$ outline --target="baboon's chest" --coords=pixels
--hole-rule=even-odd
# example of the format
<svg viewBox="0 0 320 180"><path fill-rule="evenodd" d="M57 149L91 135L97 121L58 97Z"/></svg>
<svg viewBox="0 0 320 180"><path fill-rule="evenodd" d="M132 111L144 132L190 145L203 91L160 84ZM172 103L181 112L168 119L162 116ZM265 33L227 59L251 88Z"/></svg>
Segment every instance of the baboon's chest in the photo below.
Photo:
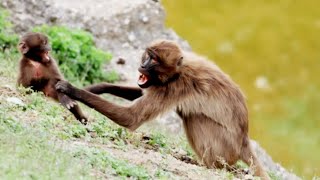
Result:
<svg viewBox="0 0 320 180"><path fill-rule="evenodd" d="M181 115L195 114L199 113L203 113L205 114L210 113L214 110L211 108L214 101L209 97L205 97L198 95L193 95L195 96L190 96L184 100L178 103L178 105L176 109L180 112Z"/></svg>
<svg viewBox="0 0 320 180"><path fill-rule="evenodd" d="M50 79L45 77L45 74L48 73L45 67L41 63L33 61L30 61L30 66L31 66L29 70L31 74L31 80L30 85L33 90L38 91L42 91L48 83L49 80Z"/></svg>
<svg viewBox="0 0 320 180"><path fill-rule="evenodd" d="M30 61L30 63L32 67L32 78L35 79L39 80L43 78L45 73L45 68L41 63L33 61Z"/></svg>

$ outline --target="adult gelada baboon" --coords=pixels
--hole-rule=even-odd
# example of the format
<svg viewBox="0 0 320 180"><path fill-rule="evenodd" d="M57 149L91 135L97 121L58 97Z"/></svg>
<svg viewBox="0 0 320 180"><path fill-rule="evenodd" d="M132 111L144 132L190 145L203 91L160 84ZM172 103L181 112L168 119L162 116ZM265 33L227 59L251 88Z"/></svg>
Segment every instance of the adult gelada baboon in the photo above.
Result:
<svg viewBox="0 0 320 180"><path fill-rule="evenodd" d="M191 53L183 52L174 42L164 40L158 41L150 45L143 54L140 68L138 69L141 74L138 81L140 88L119 86L104 83L91 86L83 90L77 88L65 81L58 82L56 86L57 90L64 93L98 111L109 118L116 123L129 129L134 130L142 124L171 109L175 109L178 114L183 120L184 128L189 142L196 153L206 166L219 168L224 167L220 159L223 158L229 165L233 165L236 161L240 159L249 164L253 161L256 168L255 174L268 180L268 176L259 163L250 146L250 141L248 135L248 114L244 96L238 86L221 70L214 64L201 57ZM101 93L110 93L131 100L136 99L132 105L125 107L114 104L96 95Z"/></svg>

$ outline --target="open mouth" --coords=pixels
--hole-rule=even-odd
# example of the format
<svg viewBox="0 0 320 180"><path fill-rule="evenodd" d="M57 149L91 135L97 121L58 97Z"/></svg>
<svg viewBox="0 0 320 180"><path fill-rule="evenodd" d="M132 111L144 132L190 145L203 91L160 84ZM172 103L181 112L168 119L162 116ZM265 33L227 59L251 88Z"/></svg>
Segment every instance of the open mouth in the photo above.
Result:
<svg viewBox="0 0 320 180"><path fill-rule="evenodd" d="M141 73L140 73L138 81L138 85L141 86L145 85L145 83L146 85L149 79L147 76Z"/></svg>

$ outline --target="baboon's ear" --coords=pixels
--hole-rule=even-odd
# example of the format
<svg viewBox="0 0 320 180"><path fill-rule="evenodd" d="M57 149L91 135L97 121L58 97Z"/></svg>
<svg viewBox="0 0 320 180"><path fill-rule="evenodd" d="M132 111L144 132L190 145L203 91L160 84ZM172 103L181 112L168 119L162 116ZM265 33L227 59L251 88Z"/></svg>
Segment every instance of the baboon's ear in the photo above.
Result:
<svg viewBox="0 0 320 180"><path fill-rule="evenodd" d="M20 42L18 46L19 50L22 54L26 54L29 50L29 48L25 42Z"/></svg>
<svg viewBox="0 0 320 180"><path fill-rule="evenodd" d="M181 66L183 61L183 56L181 56L178 61L177 64L177 66Z"/></svg>

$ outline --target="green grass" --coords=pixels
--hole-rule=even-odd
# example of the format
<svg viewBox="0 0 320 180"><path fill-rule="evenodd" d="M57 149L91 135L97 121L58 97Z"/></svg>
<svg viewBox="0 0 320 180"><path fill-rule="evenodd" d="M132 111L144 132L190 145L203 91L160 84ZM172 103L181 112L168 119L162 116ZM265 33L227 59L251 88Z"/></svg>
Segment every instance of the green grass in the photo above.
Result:
<svg viewBox="0 0 320 180"><path fill-rule="evenodd" d="M0 121L0 141L1 145L0 152L0 173L0 179L57 179L55 178L64 179L92 179L89 173L91 168L88 164L84 164L80 159L74 158L72 153L66 152L58 148L60 145L54 141L50 142L50 138L41 132L34 132L26 127L24 127L16 120L4 117L2 113Z"/></svg>
<svg viewBox="0 0 320 180"><path fill-rule="evenodd" d="M114 157L103 150L95 147L81 147L78 149L70 148L68 144L72 144L75 139L80 139L99 142L105 142L122 141L127 138L126 131L106 119L97 113L89 110L93 115L97 121L93 122L87 127L74 120L73 115L57 103L46 98L40 93L36 93L26 94L27 90L21 87L19 91L13 91L2 86L6 85L14 89L17 67L17 55L2 54L2 65L0 68L0 78L3 83L0 88L0 141L1 145L0 152L0 179L88 179L92 178L96 179L100 173L113 177L131 177L135 179L145 179L149 177L144 168ZM15 105L5 101L9 97L16 97L22 100L26 104L23 106ZM96 133L95 138L92 138L90 133ZM119 147L124 144L119 143Z"/></svg>
<svg viewBox="0 0 320 180"><path fill-rule="evenodd" d="M110 62L112 57L111 53L102 50L95 47L94 38L92 34L86 31L79 29L73 29L62 26L53 26L43 25L43 26L34 27L33 31L37 32L41 32L45 34L49 37L49 41L52 47L52 54L55 58L60 69L68 80L75 83L82 84L91 84L103 81L113 82L119 80L118 75L115 71L107 72L103 71L103 64Z"/></svg>
<svg viewBox="0 0 320 180"><path fill-rule="evenodd" d="M86 159L87 163L90 164L96 169L104 173L110 174L114 174L118 176L128 177L132 177L138 179L146 179L150 178L150 177L146 170L141 166L137 166L129 163L123 160L116 159L107 153L106 151L100 150L96 148L85 148L76 152L75 157L81 157L82 159ZM112 169L111 173L110 169Z"/></svg>
<svg viewBox="0 0 320 180"><path fill-rule="evenodd" d="M290 0L277 1L273 0L241 0L237 1L205 0L194 1L190 0L164 0L163 3L167 12L167 25L177 31L177 33L187 40L195 51L212 59L239 84L248 98L250 116L250 126L249 130L251 137L259 142L275 160L302 176L309 178L320 174L320 155L319 151L320 147L320 115L319 111L320 101L320 81L319 77L320 61L320 43L319 39L320 21L319 0L298 1ZM260 89L255 86L257 77L265 77L271 89Z"/></svg>
<svg viewBox="0 0 320 180"><path fill-rule="evenodd" d="M122 160L115 158L106 152L98 148L82 147L70 150L65 150L69 148L68 142L59 141L53 134L47 129L53 129L42 124L41 128L30 128L30 126L23 126L19 120L1 113L0 116L0 140L1 144L0 155L0 162L6 162L4 163L0 163L0 179L7 179L69 179L73 178L78 179L88 179L93 178L93 174L94 170L107 174L110 176L131 177L139 179L147 179L149 176L143 167L134 165ZM80 126L73 125L67 130L64 129L66 134L68 134L73 137L78 137L86 133L78 133L82 132ZM51 115L47 115L49 118ZM58 131L57 129L52 131Z"/></svg>

